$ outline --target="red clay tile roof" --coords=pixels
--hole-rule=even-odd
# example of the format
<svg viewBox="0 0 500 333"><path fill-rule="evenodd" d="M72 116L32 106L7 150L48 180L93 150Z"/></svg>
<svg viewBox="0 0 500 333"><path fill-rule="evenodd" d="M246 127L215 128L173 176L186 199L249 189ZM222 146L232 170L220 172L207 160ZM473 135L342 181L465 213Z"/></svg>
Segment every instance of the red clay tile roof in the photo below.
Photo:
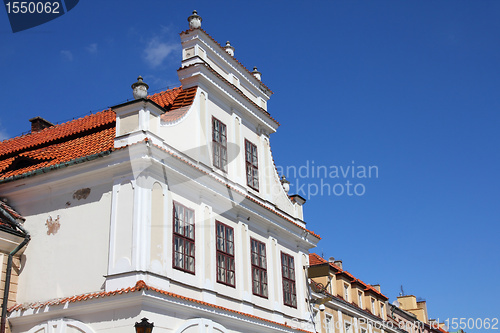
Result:
<svg viewBox="0 0 500 333"><path fill-rule="evenodd" d="M32 133L0 142L0 180L4 180L42 169L49 168L81 158L105 152L113 152L115 133L116 116L112 109L103 111L64 123L46 128L38 132ZM163 107L167 112L192 104L196 93L196 87L185 89L178 87L147 97Z"/></svg>
<svg viewBox="0 0 500 333"><path fill-rule="evenodd" d="M330 266L336 270L335 274L342 274L346 275L351 278L352 282L354 282L367 287L363 290L365 291L371 291L378 295L384 299L389 299L386 296L370 285L365 283L361 280L356 278L351 274L333 263L331 263L326 260L318 255L314 253L310 253L309 256L309 262L310 266L312 266L326 263L328 262Z"/></svg>
<svg viewBox="0 0 500 333"><path fill-rule="evenodd" d="M196 95L197 86L185 89L181 87L175 88L152 95L148 96L147 98L153 101L168 111L174 110L183 107L191 105Z"/></svg>
<svg viewBox="0 0 500 333"><path fill-rule="evenodd" d="M43 129L41 131L10 139L0 142L0 158L11 157L15 154L33 148L45 146L57 142L61 139L65 141L69 137L76 137L87 134L85 133L115 123L115 113L109 110L107 110L62 124Z"/></svg>
<svg viewBox="0 0 500 333"><path fill-rule="evenodd" d="M113 148L115 132L115 113L109 109L101 112L81 118L62 124L49 127L37 132L0 142L0 179L4 179L47 167L71 161L77 158L96 154Z"/></svg>
<svg viewBox="0 0 500 333"><path fill-rule="evenodd" d="M341 295L334 295L330 293L322 287L322 285L318 283L311 279L311 285L313 289L320 290L320 292L326 294L326 295L336 299L339 301L349 304L352 306L357 308L367 313L377 317L382 321L385 321L380 316L372 313L369 309L365 308L360 308L357 304L353 302L349 302L345 300L344 299ZM388 318L390 318L389 315Z"/></svg>
<svg viewBox="0 0 500 333"><path fill-rule="evenodd" d="M34 309L39 309L48 306L53 306L82 301L87 301L96 298L100 298L124 294L143 290L156 292L173 298L180 299L193 303L208 307L213 308L251 318L261 321L284 327L298 331L311 333L308 331L292 327L286 324L283 324L263 318L250 314L227 308L206 302L187 297L173 293L147 285L143 280L139 280L134 287L130 287L108 292L98 292L79 295L56 299L44 302L38 302L27 304L17 304L7 310L11 312L19 310Z"/></svg>

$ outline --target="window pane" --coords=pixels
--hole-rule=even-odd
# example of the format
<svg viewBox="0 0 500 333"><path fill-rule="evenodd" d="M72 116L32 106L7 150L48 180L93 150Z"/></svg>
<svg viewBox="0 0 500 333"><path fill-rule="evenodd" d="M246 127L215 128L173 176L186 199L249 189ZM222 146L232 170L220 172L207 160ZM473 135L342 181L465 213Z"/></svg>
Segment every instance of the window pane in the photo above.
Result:
<svg viewBox="0 0 500 333"><path fill-rule="evenodd" d="M234 282L234 272L230 271L228 271L228 275L227 282L228 283L232 285L236 284Z"/></svg>
<svg viewBox="0 0 500 333"><path fill-rule="evenodd" d="M192 257L188 258L188 264L187 269L191 271L194 271L194 258L190 258Z"/></svg>

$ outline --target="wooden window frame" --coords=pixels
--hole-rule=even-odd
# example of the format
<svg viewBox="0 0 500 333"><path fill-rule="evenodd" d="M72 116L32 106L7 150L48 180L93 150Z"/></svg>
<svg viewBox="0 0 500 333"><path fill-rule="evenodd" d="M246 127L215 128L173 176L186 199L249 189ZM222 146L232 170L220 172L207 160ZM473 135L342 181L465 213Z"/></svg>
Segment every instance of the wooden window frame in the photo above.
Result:
<svg viewBox="0 0 500 333"><path fill-rule="evenodd" d="M231 227L219 221L216 221L216 263L217 267L216 272L216 278L217 282L228 286L235 287L236 282L235 269L234 242L234 228ZM224 271L224 280L220 279L219 269ZM223 237L219 237L219 228L223 228ZM229 229L232 234L232 241L227 238ZM232 272L233 283L227 281ZM224 266L220 266L221 262L219 259L223 259Z"/></svg>
<svg viewBox="0 0 500 333"><path fill-rule="evenodd" d="M283 299L285 305L295 308L297 308L297 298L295 278L295 261L294 257L282 251L281 253L282 275ZM289 296L287 299L287 294ZM290 264L290 260L292 261Z"/></svg>
<svg viewBox="0 0 500 333"><path fill-rule="evenodd" d="M190 209L183 205L179 203L174 201L173 206L173 228L172 251L172 268L180 270L191 274L195 274L195 266L196 262L195 255L195 214L194 210ZM180 208L184 210L183 214L184 218L182 229L181 233L177 225L179 220L176 216L176 207ZM190 211L192 214L192 222L191 224L185 219L186 211ZM182 266L177 265L176 257L178 253L183 256L182 261L183 261ZM176 242L183 242L183 251L179 252L176 248ZM192 270L185 267L189 267L189 258L192 258L193 262ZM189 236L190 226L192 229L192 237ZM188 252L192 247L192 255ZM189 243L189 247L185 245Z"/></svg>
<svg viewBox="0 0 500 333"><path fill-rule="evenodd" d="M212 144L213 166L227 173L227 166L228 162L227 153L227 128L225 124L218 119L212 116Z"/></svg>
<svg viewBox="0 0 500 333"><path fill-rule="evenodd" d="M252 288L253 294L268 299L268 290L267 267L266 244L253 238L251 238L250 250L251 254L252 278ZM256 244L257 252L254 251L254 243ZM255 283L257 283L257 291L256 288Z"/></svg>
<svg viewBox="0 0 500 333"><path fill-rule="evenodd" d="M246 173L247 185L253 189L259 192L259 182L258 161L258 153L257 146L245 138L245 159Z"/></svg>

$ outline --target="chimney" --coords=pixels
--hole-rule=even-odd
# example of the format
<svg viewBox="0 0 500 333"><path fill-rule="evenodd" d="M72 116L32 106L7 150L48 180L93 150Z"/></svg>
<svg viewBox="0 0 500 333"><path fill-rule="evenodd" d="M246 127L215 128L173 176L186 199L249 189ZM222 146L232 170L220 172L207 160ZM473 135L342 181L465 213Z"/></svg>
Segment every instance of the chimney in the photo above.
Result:
<svg viewBox="0 0 500 333"><path fill-rule="evenodd" d="M379 292L381 292L380 284L376 284L374 285L370 285Z"/></svg>
<svg viewBox="0 0 500 333"><path fill-rule="evenodd" d="M40 131L44 129L55 125L41 117L37 117L39 116L29 119L30 123L31 121L31 133L35 133Z"/></svg>
<svg viewBox="0 0 500 333"><path fill-rule="evenodd" d="M201 26L202 18L198 15L196 10L195 9L192 13L192 15L188 17L189 27L191 30L194 29L201 28Z"/></svg>
<svg viewBox="0 0 500 333"><path fill-rule="evenodd" d="M231 46L229 41L227 41L225 46L224 47L224 48L228 54L234 57L234 52L235 48L232 46Z"/></svg>
<svg viewBox="0 0 500 333"><path fill-rule="evenodd" d="M334 264L340 268L341 269L343 269L342 260L336 260L335 259Z"/></svg>
<svg viewBox="0 0 500 333"><path fill-rule="evenodd" d="M252 73L259 81L261 81L261 77L262 75L257 69L257 67L254 67Z"/></svg>
<svg viewBox="0 0 500 333"><path fill-rule="evenodd" d="M335 261L334 257L330 257L329 259L329 263L334 263Z"/></svg>

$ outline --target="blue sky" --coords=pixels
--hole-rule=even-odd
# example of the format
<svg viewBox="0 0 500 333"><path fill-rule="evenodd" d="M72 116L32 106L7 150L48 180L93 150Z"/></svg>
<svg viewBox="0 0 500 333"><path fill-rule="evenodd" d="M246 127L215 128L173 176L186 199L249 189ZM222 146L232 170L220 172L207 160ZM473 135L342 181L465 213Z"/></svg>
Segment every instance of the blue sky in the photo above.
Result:
<svg viewBox="0 0 500 333"><path fill-rule="evenodd" d="M311 195L321 178L290 178L293 193L301 183L310 186L304 214L309 227L324 237L316 252L344 260L344 268L368 283L381 283L383 292L393 301L403 285L404 291L426 299L431 318L500 318L500 306L493 299L500 274L500 176L500 93L500 1L246 1L82 1L69 13L46 24L15 34L11 32L6 13L0 13L0 62L2 77L1 89L0 138L8 138L30 130L28 119L38 115L54 122L61 122L118 104L132 97L130 86L140 73L152 92L179 85L176 72L180 65L180 42L178 33L188 28L187 18L195 8L203 18L202 28L223 45L228 39L235 48L235 57L251 70L256 65L262 73L262 79L275 93L269 103L269 111L282 125L271 141L276 164L282 167L311 165L332 167L377 166L378 178L328 178L322 180L338 190L348 181L365 190L363 195Z"/></svg>

